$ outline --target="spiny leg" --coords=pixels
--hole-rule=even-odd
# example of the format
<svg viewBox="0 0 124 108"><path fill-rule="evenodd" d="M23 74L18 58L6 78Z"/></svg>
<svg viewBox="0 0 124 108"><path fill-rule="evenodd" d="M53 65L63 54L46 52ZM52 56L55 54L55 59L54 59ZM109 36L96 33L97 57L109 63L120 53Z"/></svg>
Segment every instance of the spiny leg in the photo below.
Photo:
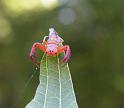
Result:
<svg viewBox="0 0 124 108"><path fill-rule="evenodd" d="M45 36L43 40L44 43L49 36Z"/></svg>
<svg viewBox="0 0 124 108"><path fill-rule="evenodd" d="M66 51L64 58L60 61L64 62L68 62L68 60L69 60L71 55L71 51L69 45L65 45L60 47L59 46L58 53L58 54L64 51Z"/></svg>
<svg viewBox="0 0 124 108"><path fill-rule="evenodd" d="M38 43L34 43L32 47L29 55L32 62L38 67L39 67L39 63L35 61L36 55L36 48L38 48L44 52L45 52L45 48L42 44L37 42Z"/></svg>
<svg viewBox="0 0 124 108"><path fill-rule="evenodd" d="M46 41L49 36L45 36L42 41L41 39L39 42L43 44L46 44Z"/></svg>

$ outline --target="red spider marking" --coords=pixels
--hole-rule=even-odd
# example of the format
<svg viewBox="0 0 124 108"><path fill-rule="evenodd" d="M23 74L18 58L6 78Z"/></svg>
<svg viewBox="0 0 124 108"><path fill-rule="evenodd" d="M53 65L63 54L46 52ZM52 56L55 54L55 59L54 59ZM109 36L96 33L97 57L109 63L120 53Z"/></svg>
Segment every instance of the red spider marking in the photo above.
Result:
<svg viewBox="0 0 124 108"><path fill-rule="evenodd" d="M63 52L66 51L64 58L60 61L65 62L67 63L70 57L71 53L71 51L69 45L63 45L61 44L65 41L59 36L58 35L54 28L50 28L49 31L49 36L45 36L42 42L41 43L39 42L34 43L31 49L30 54L30 56L29 54L31 60L35 65L39 67L38 63L35 61L36 55L36 48L38 48L46 54L48 55L46 56L54 56L58 55L58 54Z"/></svg>

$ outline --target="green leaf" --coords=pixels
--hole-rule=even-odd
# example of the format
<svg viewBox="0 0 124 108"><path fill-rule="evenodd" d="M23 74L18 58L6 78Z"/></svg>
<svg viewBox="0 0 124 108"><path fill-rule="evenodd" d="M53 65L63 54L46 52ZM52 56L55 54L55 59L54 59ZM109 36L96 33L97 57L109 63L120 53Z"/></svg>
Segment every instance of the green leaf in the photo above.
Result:
<svg viewBox="0 0 124 108"><path fill-rule="evenodd" d="M40 71L40 77L39 75L40 84L39 84L34 97L31 101L26 107L27 108L78 108L74 91L71 77L69 69L68 64L61 64L59 59L61 59L63 55L55 56L56 57L51 56L47 56L45 55L42 60L41 62Z"/></svg>

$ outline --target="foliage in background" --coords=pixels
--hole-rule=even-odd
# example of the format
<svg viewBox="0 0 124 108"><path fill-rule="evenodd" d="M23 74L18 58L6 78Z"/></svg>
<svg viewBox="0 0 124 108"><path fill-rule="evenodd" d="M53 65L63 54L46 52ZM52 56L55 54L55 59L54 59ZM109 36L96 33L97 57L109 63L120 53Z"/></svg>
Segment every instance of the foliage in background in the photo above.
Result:
<svg viewBox="0 0 124 108"><path fill-rule="evenodd" d="M30 3L28 3L28 0L22 0L21 4L18 0L0 0L0 108L10 108L14 103L18 103L18 108L23 108L28 102L32 97L38 84L38 72L36 76L35 76L22 97L21 101L18 101L17 98L20 93L20 90L24 85L29 77L32 73L33 69L33 65L28 58L28 54L30 50L30 46L36 41L41 40L47 32L48 28L52 25L54 25L58 32L66 41L65 43L71 45L72 53L72 58L70 61L70 67L74 84L76 94L78 103L80 108L124 108L124 11L123 0L116 1L118 0L59 0L58 4L53 8L46 9L46 7L37 5L32 8Z"/></svg>

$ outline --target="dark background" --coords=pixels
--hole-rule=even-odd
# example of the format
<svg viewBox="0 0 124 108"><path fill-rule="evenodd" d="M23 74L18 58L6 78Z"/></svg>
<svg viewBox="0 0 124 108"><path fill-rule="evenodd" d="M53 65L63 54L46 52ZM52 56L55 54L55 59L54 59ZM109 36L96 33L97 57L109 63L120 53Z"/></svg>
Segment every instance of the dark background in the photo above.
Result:
<svg viewBox="0 0 124 108"><path fill-rule="evenodd" d="M28 54L29 56L30 49L33 43L43 39L44 35L48 35L48 30L51 25L55 27L60 36L65 40L65 44L69 44L72 51L72 55L69 64L72 76L73 81L78 104L79 104L79 108L124 108L124 0L50 0L0 0L0 108L14 108L13 105L17 108L23 108L28 103L35 93L38 83L38 70L36 74L32 79L32 80L25 89L23 93L21 92L23 89L25 84L34 71L35 70L34 66L29 59ZM43 56L41 54L39 58Z"/></svg>

